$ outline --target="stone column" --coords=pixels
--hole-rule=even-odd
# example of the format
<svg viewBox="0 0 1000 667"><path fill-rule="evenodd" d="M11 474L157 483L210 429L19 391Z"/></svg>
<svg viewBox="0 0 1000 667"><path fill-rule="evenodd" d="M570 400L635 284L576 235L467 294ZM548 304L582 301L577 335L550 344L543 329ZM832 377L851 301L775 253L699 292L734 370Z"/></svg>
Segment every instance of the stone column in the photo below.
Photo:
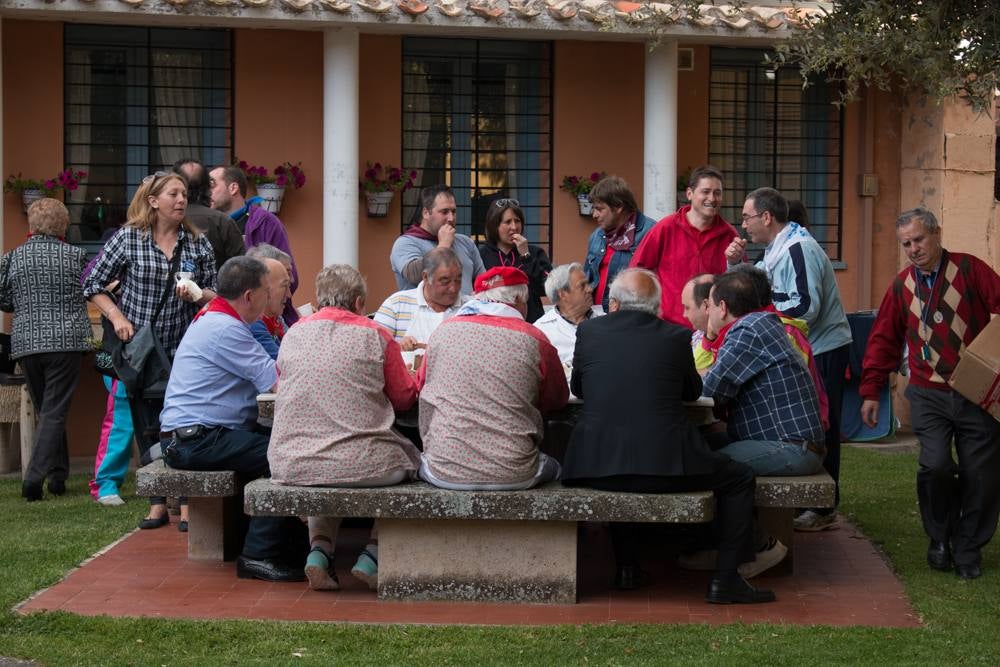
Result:
<svg viewBox="0 0 1000 667"><path fill-rule="evenodd" d="M359 129L359 33L353 28L333 28L324 30L323 184L323 264L340 263L358 267L359 151L358 135Z"/></svg>
<svg viewBox="0 0 1000 667"><path fill-rule="evenodd" d="M994 196L994 184L996 149L996 131L993 119L985 114L975 114L968 105L959 100L951 99L938 104L932 101L911 102L904 110L901 143L901 210L923 204L934 212L942 224L943 244L947 249L974 254L996 268L1000 268L1000 230L997 223ZM900 269L907 263L904 256L900 255Z"/></svg>
<svg viewBox="0 0 1000 667"><path fill-rule="evenodd" d="M675 40L665 40L651 51L647 51L645 63L644 116L644 140L643 213L656 220L676 210L677 150L677 44Z"/></svg>

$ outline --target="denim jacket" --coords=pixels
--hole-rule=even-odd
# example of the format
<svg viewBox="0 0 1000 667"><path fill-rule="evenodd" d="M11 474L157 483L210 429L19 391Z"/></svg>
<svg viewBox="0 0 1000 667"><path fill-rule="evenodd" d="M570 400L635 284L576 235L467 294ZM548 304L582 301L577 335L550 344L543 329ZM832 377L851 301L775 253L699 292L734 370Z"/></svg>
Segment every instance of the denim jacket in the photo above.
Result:
<svg viewBox="0 0 1000 667"><path fill-rule="evenodd" d="M605 293L604 293L601 305L607 313L610 285L617 273L629 266L633 255L645 235L657 222L637 211L635 241L629 249L615 252L610 261L608 269ZM606 235L603 228L599 227L589 237L587 255L584 265L586 274L592 288L596 291L600 276L600 266L607 244Z"/></svg>

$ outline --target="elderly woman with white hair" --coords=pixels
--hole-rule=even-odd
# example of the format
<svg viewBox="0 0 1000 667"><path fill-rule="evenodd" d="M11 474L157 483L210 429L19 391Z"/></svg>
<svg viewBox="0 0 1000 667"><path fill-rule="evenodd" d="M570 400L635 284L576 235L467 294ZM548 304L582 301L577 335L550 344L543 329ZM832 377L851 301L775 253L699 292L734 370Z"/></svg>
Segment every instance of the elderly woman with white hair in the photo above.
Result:
<svg viewBox="0 0 1000 667"><path fill-rule="evenodd" d="M417 386L404 364L399 348L389 331L365 317L366 284L358 270L346 265L334 265L324 268L315 279L319 312L299 320L285 335L277 360L280 376L268 457L273 482L303 486L372 487L393 485L414 477L419 461L419 451L393 428L394 412L409 409L416 400ZM337 590L340 584L333 569L334 551L340 518L308 517L311 548L305 570L312 589ZM373 537L352 568L352 574L374 588L377 583L377 543Z"/></svg>
<svg viewBox="0 0 1000 667"><path fill-rule="evenodd" d="M430 337L426 358L417 378L422 384L419 409L420 431L424 447L420 477L436 487L463 490L524 490L559 477L559 462L538 451L543 435L543 415L566 404L569 390L556 350L542 333L523 319L527 311L528 277L514 267L496 267L476 277L473 297L455 316L441 324Z"/></svg>
<svg viewBox="0 0 1000 667"><path fill-rule="evenodd" d="M11 357L20 361L38 420L31 458L24 475L21 494L29 502L43 499L43 483L47 478L49 492L56 496L64 494L69 462L65 429L66 417L78 381L83 352L90 349L87 339L91 334L81 283L81 275L87 259L83 250L65 243L63 239L69 223L69 215L63 203L51 198L44 198L33 203L28 210L29 239L0 259L0 309L13 313Z"/></svg>

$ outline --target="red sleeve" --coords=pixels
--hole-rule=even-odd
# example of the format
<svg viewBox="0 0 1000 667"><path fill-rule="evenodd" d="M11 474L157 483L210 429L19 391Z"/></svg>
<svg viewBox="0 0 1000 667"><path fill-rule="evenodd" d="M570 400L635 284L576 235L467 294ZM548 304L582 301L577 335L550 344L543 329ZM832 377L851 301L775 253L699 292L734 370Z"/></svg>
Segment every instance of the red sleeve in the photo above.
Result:
<svg viewBox="0 0 1000 667"><path fill-rule="evenodd" d="M386 330L380 328L379 334L385 342L383 367L384 375L384 392L389 399L395 410L400 411L409 409L417 399L418 389L415 379L407 369L402 358L400 347Z"/></svg>
<svg viewBox="0 0 1000 667"><path fill-rule="evenodd" d="M977 290L983 299L991 313L996 314L1000 314L1000 276L987 264L978 258L974 257L975 261L977 278Z"/></svg>
<svg viewBox="0 0 1000 667"><path fill-rule="evenodd" d="M426 382L426 370L428 366L428 357L430 350L429 348L425 350L425 354L421 365L416 374L415 380L418 392L422 390Z"/></svg>
<svg viewBox="0 0 1000 667"><path fill-rule="evenodd" d="M867 343L863 364L862 377L858 392L864 400L878 400L880 392L887 382L889 373L896 371L899 367L902 356L902 351L905 340L906 313L894 294L895 279L879 307L878 314Z"/></svg>
<svg viewBox="0 0 1000 667"><path fill-rule="evenodd" d="M541 380L541 387L539 403L539 409L544 414L563 407L568 402L569 392L565 372L556 350L547 340L539 340Z"/></svg>
<svg viewBox="0 0 1000 667"><path fill-rule="evenodd" d="M655 272L659 266L662 254L663 228L665 223L661 220L652 227L646 234L635 251L629 265L630 268L644 268Z"/></svg>

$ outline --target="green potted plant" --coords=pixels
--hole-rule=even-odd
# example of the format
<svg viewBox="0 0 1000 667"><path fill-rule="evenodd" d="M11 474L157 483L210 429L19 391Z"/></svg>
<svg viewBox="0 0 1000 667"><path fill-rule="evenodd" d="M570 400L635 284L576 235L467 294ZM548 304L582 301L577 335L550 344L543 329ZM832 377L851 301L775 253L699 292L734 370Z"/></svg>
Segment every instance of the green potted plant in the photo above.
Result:
<svg viewBox="0 0 1000 667"><path fill-rule="evenodd" d="M595 184L606 176L606 172L594 172L587 176L565 176L559 188L577 197L580 215L584 216L590 216L592 212L592 205L589 195Z"/></svg>
<svg viewBox="0 0 1000 667"><path fill-rule="evenodd" d="M359 184L361 192L365 195L367 202L367 212L369 217L386 217L395 193L405 191L415 186L416 171L412 170L407 173L403 169L379 163L366 162L366 168Z"/></svg>
<svg viewBox="0 0 1000 667"><path fill-rule="evenodd" d="M297 189L304 186L306 178L300 162L293 164L287 161L275 167L272 174L266 167L249 164L246 160L241 160L236 164L246 175L248 183L253 184L259 197L263 200L262 205L269 212L277 214L280 210L286 188Z"/></svg>
<svg viewBox="0 0 1000 667"><path fill-rule="evenodd" d="M88 174L84 171L67 168L60 172L55 177L44 179L25 179L20 172L16 175L9 175L4 183L4 192L18 192L21 196L25 213L32 202L44 197L51 197L60 190L75 191Z"/></svg>

